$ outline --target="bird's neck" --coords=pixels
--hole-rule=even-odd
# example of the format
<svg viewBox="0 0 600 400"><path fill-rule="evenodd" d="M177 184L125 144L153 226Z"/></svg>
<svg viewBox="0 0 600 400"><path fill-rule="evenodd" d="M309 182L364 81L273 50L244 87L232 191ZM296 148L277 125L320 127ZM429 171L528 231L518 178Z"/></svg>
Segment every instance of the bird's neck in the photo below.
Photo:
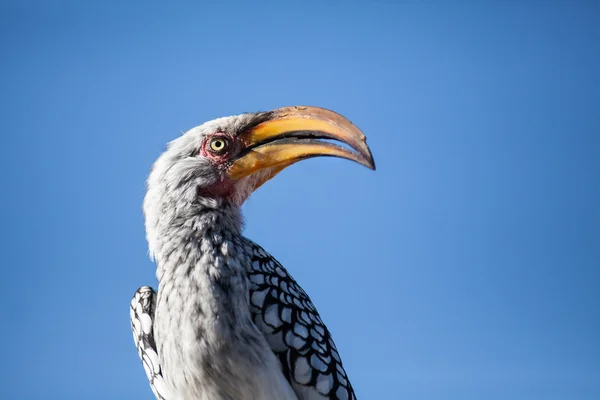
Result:
<svg viewBox="0 0 600 400"><path fill-rule="evenodd" d="M228 204L202 201L187 206L162 208L175 211L171 216L161 215L154 245L159 283L155 314L155 327L156 343L160 343L162 354L167 356L162 360L165 371L176 371L171 377L177 387L185 388L202 374L201 366L218 364L219 356L208 356L218 354L241 337L252 337L253 324L251 318L249 300L250 285L246 273L250 258L242 237L238 208Z"/></svg>
<svg viewBox="0 0 600 400"><path fill-rule="evenodd" d="M221 261L217 255L223 253L227 258L234 251L234 247L241 241L242 218L239 207L225 200L208 198L197 198L192 202L177 202L173 204L163 204L155 210L148 210L146 217L146 228L150 251L157 263L157 278L161 281L164 275L180 273L189 274L198 269L198 274L203 272L201 267L211 267L227 269L228 265L218 265Z"/></svg>
<svg viewBox="0 0 600 400"><path fill-rule="evenodd" d="M202 199L189 204L177 206L161 207L164 212L155 218L147 214L147 224L154 223L148 235L153 241L150 245L157 263L157 277L159 281L159 294L158 305L161 315L183 315L198 322L201 315L203 321L219 321L215 329L221 326L234 326L239 323L240 319L247 318L247 294L249 290L245 272L248 257L241 234L241 222L239 208L226 202ZM199 322L190 327L196 332L207 332L211 329Z"/></svg>

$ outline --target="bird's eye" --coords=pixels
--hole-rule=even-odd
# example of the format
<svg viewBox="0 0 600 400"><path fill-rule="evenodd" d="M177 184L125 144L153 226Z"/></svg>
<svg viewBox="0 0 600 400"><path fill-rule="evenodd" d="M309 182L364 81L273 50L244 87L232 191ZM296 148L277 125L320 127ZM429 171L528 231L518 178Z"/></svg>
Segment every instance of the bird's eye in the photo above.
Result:
<svg viewBox="0 0 600 400"><path fill-rule="evenodd" d="M209 145L210 151L214 154L221 154L228 150L229 146L229 142L226 138L222 137L217 137L210 140Z"/></svg>

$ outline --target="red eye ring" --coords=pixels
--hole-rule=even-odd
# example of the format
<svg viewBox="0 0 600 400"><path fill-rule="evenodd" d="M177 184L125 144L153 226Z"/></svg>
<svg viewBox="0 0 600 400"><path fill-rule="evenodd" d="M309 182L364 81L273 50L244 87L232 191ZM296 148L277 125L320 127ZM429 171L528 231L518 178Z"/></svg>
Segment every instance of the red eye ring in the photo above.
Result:
<svg viewBox="0 0 600 400"><path fill-rule="evenodd" d="M205 148L210 154L217 156L221 156L225 154L231 150L232 142L230 138L224 135L217 135L208 139Z"/></svg>

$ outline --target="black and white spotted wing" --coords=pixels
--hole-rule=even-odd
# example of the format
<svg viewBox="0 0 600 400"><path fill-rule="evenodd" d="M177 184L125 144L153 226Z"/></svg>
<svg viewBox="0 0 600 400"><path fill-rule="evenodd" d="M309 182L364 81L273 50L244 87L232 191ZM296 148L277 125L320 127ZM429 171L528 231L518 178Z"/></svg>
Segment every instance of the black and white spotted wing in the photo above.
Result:
<svg viewBox="0 0 600 400"><path fill-rule="evenodd" d="M300 400L356 400L355 394L344 369L338 352L329 332L320 317L309 297L288 273L282 265L259 246L248 240L252 250L252 265L248 273L251 284L250 301L254 322L264 334L273 351L279 356L283 369Z"/></svg>
<svg viewBox="0 0 600 400"><path fill-rule="evenodd" d="M153 327L156 298L156 294L154 290L146 285L137 290L132 299L130 306L130 318L134 341L152 390L157 400L166 400L170 398L165 385L160 364L153 333Z"/></svg>

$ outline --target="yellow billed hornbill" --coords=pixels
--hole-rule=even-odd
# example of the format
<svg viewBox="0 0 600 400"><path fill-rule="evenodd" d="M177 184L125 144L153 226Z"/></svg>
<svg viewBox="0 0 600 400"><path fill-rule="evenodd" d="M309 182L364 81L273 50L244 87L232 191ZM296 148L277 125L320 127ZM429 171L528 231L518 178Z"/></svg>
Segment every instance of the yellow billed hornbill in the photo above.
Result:
<svg viewBox="0 0 600 400"><path fill-rule="evenodd" d="M250 113L213 120L192 129L173 141L155 163L148 179L144 210L150 254L157 262L158 293L146 285L136 292L131 303L131 323L137 349L154 393L159 400L286 400L355 399L355 395L330 334L308 296L279 262L259 246L242 235L241 205L252 192L285 168L302 159L319 156L344 157L375 170L373 158L361 131L347 119L332 111L316 107L286 107L267 112ZM338 145L335 141L345 143L349 148Z"/></svg>

